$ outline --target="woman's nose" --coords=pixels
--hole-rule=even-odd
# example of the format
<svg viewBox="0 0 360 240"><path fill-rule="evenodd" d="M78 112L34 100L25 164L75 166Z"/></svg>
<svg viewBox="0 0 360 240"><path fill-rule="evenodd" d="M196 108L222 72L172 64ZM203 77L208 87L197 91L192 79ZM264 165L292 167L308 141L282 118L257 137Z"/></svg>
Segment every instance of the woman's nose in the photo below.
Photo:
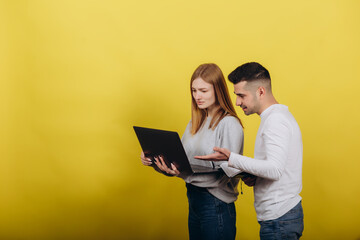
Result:
<svg viewBox="0 0 360 240"><path fill-rule="evenodd" d="M198 93L194 93L194 97L196 101L197 100L201 98L201 95Z"/></svg>

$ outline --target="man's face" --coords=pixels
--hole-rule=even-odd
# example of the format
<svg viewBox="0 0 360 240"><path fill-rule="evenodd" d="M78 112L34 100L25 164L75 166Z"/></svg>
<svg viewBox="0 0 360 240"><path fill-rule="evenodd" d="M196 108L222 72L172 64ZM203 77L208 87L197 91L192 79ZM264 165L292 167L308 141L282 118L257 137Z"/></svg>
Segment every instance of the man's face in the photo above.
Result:
<svg viewBox="0 0 360 240"><path fill-rule="evenodd" d="M241 107L243 110L245 115L250 115L254 113L258 113L260 109L260 105L258 97L256 93L257 93L257 89L255 86L251 86L247 81L242 81L234 85L234 92L237 96L236 101L236 105Z"/></svg>

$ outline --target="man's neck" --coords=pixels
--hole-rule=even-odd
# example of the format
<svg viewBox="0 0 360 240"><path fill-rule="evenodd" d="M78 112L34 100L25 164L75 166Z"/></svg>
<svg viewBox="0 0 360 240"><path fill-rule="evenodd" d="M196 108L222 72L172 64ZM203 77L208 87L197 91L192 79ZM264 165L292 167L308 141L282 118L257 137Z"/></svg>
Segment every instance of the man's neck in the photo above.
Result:
<svg viewBox="0 0 360 240"><path fill-rule="evenodd" d="M272 96L271 98L264 102L260 109L258 113L258 115L261 115L262 111L263 112L269 107L275 104L279 104L278 103L274 97Z"/></svg>

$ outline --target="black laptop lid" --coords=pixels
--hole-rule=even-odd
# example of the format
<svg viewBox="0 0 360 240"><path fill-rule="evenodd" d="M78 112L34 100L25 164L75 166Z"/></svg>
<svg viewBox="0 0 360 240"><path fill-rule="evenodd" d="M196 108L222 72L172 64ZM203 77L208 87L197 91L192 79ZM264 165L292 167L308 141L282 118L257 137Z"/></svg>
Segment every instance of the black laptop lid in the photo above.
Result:
<svg viewBox="0 0 360 240"><path fill-rule="evenodd" d="M188 160L179 136L177 132L168 131L148 128L133 126L134 129L143 151L147 157L152 158L155 156L162 155L168 167L171 168L171 164L172 162L181 173L191 173L192 171Z"/></svg>

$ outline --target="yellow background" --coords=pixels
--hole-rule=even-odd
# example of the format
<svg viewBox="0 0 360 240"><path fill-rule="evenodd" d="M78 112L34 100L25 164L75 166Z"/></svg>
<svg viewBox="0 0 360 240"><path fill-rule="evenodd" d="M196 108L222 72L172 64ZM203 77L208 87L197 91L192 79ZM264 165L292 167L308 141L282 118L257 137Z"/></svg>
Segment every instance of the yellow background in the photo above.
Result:
<svg viewBox="0 0 360 240"><path fill-rule="evenodd" d="M0 1L0 239L13 240L40 239L187 239L187 204L184 182L179 179L165 177L140 164L140 147L131 126L138 125L178 131L181 135L190 117L190 98L189 83L191 74L200 63L217 62L226 76L239 65L249 61L258 61L269 69L278 101L287 105L302 129L304 148L303 181L302 197L305 216L305 228L303 239L359 239L360 159L359 155L360 116L359 112L360 64L360 2L356 0L318 1L247 1L179 0L169 1L51 0L15 1ZM258 239L259 228L254 211L252 189L245 187L237 203L237 239ZM245 154L252 157L259 116L246 116L236 107L245 125Z"/></svg>

